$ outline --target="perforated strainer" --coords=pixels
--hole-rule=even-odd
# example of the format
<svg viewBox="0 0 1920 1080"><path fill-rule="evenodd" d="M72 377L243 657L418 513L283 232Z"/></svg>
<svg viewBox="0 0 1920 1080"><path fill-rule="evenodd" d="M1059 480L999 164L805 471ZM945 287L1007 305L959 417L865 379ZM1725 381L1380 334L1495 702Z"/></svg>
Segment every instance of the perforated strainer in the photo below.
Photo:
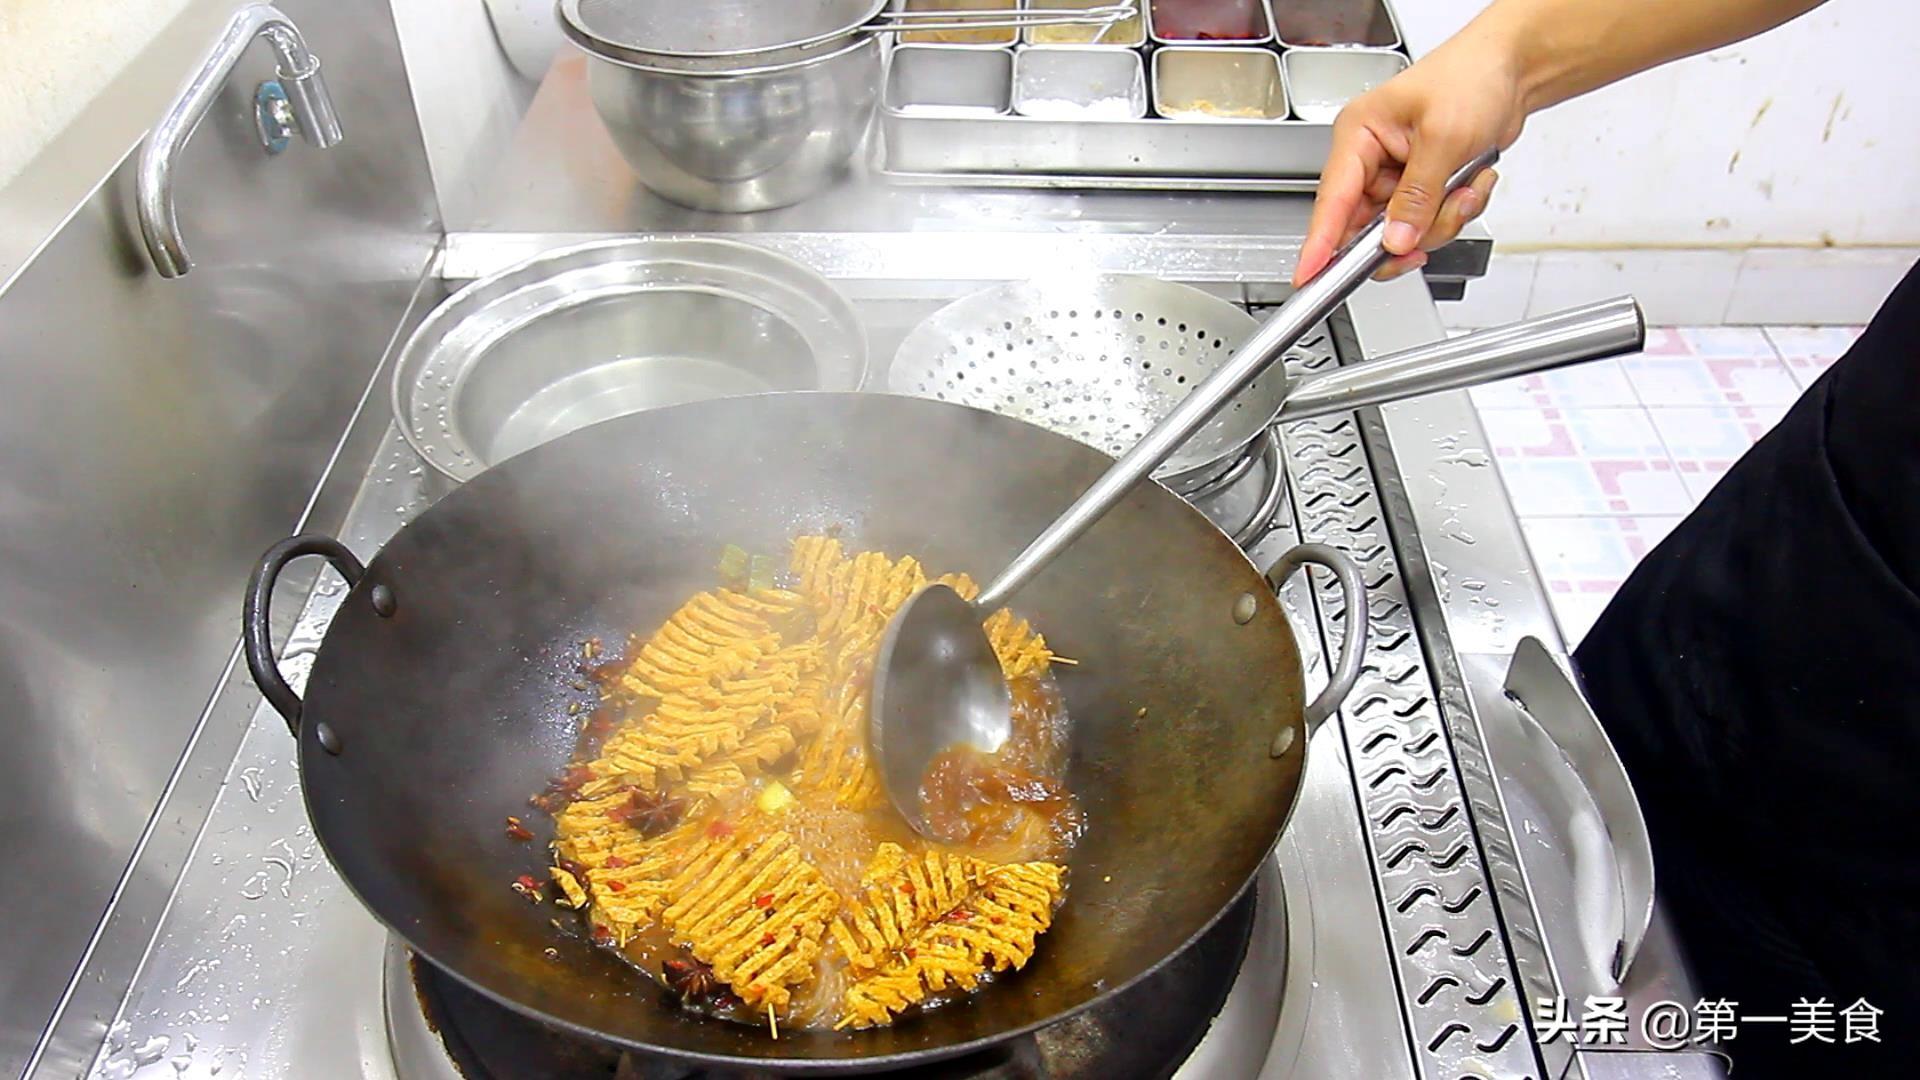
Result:
<svg viewBox="0 0 1920 1080"><path fill-rule="evenodd" d="M916 327L900 345L889 372L890 390L974 406L1031 421L1116 456L1131 448L1197 384L1227 360L1261 323L1238 307L1196 288L1140 276L1103 275L1008 284L982 291L951 304ZM1286 377L1278 366L1249 385L1152 474L1177 490L1205 480L1237 462L1274 418L1287 396Z"/></svg>

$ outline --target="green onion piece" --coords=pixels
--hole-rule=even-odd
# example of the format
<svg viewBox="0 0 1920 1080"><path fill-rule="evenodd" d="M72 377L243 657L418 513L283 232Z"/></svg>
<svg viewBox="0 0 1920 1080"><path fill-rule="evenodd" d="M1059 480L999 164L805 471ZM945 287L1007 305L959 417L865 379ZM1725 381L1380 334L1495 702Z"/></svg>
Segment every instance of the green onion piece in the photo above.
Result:
<svg viewBox="0 0 1920 1080"><path fill-rule="evenodd" d="M749 588L753 590L769 590L775 587L777 568L774 560L771 556L755 555L750 559Z"/></svg>
<svg viewBox="0 0 1920 1080"><path fill-rule="evenodd" d="M747 585L751 570L751 562L749 554L743 549L735 545L729 544L723 550L718 566L718 571L722 585L734 588L743 588Z"/></svg>

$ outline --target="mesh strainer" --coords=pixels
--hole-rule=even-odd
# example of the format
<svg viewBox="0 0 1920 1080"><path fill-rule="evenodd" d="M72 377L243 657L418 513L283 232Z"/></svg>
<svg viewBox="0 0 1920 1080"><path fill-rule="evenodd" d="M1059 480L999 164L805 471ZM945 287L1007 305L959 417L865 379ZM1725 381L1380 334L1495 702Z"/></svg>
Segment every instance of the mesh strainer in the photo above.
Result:
<svg viewBox="0 0 1920 1080"><path fill-rule="evenodd" d="M971 405L1034 422L1116 456L1131 448L1198 383L1223 363L1261 324L1240 308L1196 288L1139 276L1106 275L1005 284L958 300L917 326L902 343L890 368L890 390ZM1207 479L1235 463L1274 418L1286 398L1286 379L1278 365L1246 388L1152 474L1177 490Z"/></svg>

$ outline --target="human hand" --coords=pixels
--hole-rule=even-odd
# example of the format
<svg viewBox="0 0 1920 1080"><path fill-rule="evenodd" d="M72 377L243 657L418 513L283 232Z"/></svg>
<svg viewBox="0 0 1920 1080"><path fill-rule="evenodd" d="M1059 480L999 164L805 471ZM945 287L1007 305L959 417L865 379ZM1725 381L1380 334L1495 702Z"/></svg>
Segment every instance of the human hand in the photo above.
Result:
<svg viewBox="0 0 1920 1080"><path fill-rule="evenodd" d="M1384 245L1395 257L1376 276L1384 281L1425 265L1427 253L1447 243L1484 210L1498 177L1493 169L1482 170L1469 185L1449 194L1445 184L1456 170L1489 147L1507 148L1518 138L1527 110L1511 52L1492 34L1475 34L1470 27L1394 78L1348 104L1335 121L1332 143L1293 283L1298 287L1325 267L1337 250L1385 208L1389 222Z"/></svg>

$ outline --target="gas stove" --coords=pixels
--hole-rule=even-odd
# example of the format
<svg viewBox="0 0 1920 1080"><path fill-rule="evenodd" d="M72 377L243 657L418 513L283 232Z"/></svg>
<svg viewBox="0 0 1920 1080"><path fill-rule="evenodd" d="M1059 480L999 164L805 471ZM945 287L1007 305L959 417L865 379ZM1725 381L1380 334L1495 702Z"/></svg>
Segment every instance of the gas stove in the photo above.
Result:
<svg viewBox="0 0 1920 1080"><path fill-rule="evenodd" d="M1572 994L1585 977L1575 960L1595 918L1550 872L1559 825L1529 801L1502 750L1497 670L1489 691L1486 665L1509 657L1522 634L1557 640L1465 401L1441 399L1293 425L1197 504L1263 566L1301 540L1335 544L1361 561L1370 591L1371 648L1363 680L1340 717L1314 733L1302 795L1285 835L1248 893L1213 932L1153 979L1102 1006L983 1057L944 1063L913 1075L949 1077L1492 1077L1710 1075L1701 1055L1584 1053L1538 1040L1528 1020L1533 998ZM386 1080L543 1076L677 1077L707 1075L672 1060L632 1057L543 1030L417 961L358 905L318 851L300 800L292 743L276 715L256 709L130 988L96 1045L90 1075L119 1078L154 1069L217 1076L356 1076ZM439 494L380 410L367 410L349 437L376 445L340 534L366 556ZM1416 342L1438 331L1431 303L1414 282L1371 288L1288 358L1301 371ZM978 283L891 280L866 272L838 275L868 324L873 356L885 357L913 323ZM1280 595L1299 636L1310 695L1318 690L1350 617L1329 581L1293 579ZM343 589L329 573L314 585L285 650L288 679L299 687ZM1650 1000L1681 996L1686 984L1669 948L1651 948L1632 991ZM223 694L230 709L258 702L238 675ZM1259 289L1215 282L1215 290L1255 307Z"/></svg>

